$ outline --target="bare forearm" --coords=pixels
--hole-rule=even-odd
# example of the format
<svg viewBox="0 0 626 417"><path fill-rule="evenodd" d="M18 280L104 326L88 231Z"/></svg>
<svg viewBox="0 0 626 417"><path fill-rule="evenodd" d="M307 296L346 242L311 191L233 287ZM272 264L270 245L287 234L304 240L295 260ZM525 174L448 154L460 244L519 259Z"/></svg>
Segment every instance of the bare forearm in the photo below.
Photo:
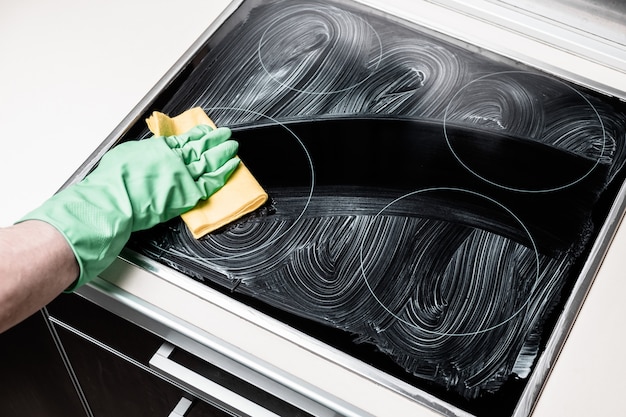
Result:
<svg viewBox="0 0 626 417"><path fill-rule="evenodd" d="M34 220L25 222L6 228L0 228L0 333L28 317L51 301L64 290L69 287L79 274L79 268L73 253L70 247L61 233L47 223Z"/></svg>

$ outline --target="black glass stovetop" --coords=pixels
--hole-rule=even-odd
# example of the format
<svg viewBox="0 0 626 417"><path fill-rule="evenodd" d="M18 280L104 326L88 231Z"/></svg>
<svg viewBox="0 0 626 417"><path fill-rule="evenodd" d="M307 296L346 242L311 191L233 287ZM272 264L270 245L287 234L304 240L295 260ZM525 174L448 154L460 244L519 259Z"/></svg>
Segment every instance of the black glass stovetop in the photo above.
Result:
<svg viewBox="0 0 626 417"><path fill-rule="evenodd" d="M240 144L239 155L271 197L264 207L224 228L196 241L179 218L135 235L127 247L225 293L449 403L478 416L512 413L590 252L625 174L626 107L622 102L492 54L483 55L403 21L350 2L318 1L278 2L244 2L196 53L174 81L162 91L145 115L157 110L174 116L192 107L202 107L218 125L230 127ZM137 122L121 140L150 136L143 122Z"/></svg>

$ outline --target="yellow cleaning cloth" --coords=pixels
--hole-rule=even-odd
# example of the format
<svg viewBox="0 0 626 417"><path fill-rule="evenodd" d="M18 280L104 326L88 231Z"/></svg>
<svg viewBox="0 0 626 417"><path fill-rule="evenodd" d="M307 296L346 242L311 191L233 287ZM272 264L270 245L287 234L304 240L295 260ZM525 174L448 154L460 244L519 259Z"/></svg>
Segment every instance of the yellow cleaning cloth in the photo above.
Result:
<svg viewBox="0 0 626 417"><path fill-rule="evenodd" d="M244 215L253 211L263 205L268 200L268 195L241 161L237 168L223 187L206 200L202 200L192 209L181 216L193 235L197 239L219 228L228 224ZM159 112L154 112L146 121L149 128L155 136L168 136L181 134L200 124L206 124L216 128L213 122L201 108L193 108L173 118Z"/></svg>

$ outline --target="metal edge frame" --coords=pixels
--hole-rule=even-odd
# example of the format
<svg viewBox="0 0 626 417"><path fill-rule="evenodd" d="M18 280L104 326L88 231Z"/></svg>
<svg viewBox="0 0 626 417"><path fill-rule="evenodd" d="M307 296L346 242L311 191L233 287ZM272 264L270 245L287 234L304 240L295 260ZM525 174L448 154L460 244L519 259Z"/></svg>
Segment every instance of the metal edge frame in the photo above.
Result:
<svg viewBox="0 0 626 417"><path fill-rule="evenodd" d="M567 301L542 354L538 360L512 417L525 417L531 414L555 364L565 344L573 326L603 262L605 257L626 212L626 182L624 182L620 189L595 242Z"/></svg>
<svg viewBox="0 0 626 417"><path fill-rule="evenodd" d="M623 46L612 41L592 34L534 13L520 7L494 0L475 0L471 2L456 0L426 0L494 24L509 31L513 31L559 49L567 51L582 58L621 72L626 72L626 57L623 53Z"/></svg>
<svg viewBox="0 0 626 417"><path fill-rule="evenodd" d="M576 70L568 70L564 66L548 63L518 49L513 45L504 44L494 39L485 39L475 35L463 28L444 23L439 19L432 19L433 13L439 17L443 14L457 17L461 16L488 25L490 30L505 32L533 42L565 53L581 62L591 63L600 68L626 76L626 59L621 60L612 56L607 61L599 58L620 50L619 48L606 42L586 42L591 45L582 48L575 41L583 38L580 35L568 30L547 24L535 17L513 10L509 7L499 6L485 0L479 0L475 3L458 0L420 0L423 6L431 6L427 12L418 14L416 10L403 13L403 9L378 0L353 0L359 3L366 5L382 13L420 26L434 35L463 47L476 50L483 54L490 53L495 57L503 57L514 62L518 62L603 94L626 101L626 89L617 88L603 80L585 75ZM592 46L602 49L603 53L591 53ZM506 19L494 12L495 9L507 16ZM550 28L559 31L559 36L550 32ZM539 25L539 29L532 25Z"/></svg>

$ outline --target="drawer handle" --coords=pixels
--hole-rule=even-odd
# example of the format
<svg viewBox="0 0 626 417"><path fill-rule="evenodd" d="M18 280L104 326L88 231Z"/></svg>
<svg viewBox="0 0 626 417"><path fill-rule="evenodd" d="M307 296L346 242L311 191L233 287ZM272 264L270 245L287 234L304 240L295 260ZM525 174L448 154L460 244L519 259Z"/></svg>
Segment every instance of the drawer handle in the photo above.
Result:
<svg viewBox="0 0 626 417"><path fill-rule="evenodd" d="M150 367L158 371L168 378L172 379L189 390L192 394L205 401L227 412L232 413L237 416L258 417L279 417L278 415L266 409L244 397L214 382L174 361L169 358L175 347L165 341L152 357L149 362Z"/></svg>
<svg viewBox="0 0 626 417"><path fill-rule="evenodd" d="M186 414L189 410L190 406L192 405L192 401L184 397L182 397L177 405L174 409L169 415L168 417L185 417Z"/></svg>

